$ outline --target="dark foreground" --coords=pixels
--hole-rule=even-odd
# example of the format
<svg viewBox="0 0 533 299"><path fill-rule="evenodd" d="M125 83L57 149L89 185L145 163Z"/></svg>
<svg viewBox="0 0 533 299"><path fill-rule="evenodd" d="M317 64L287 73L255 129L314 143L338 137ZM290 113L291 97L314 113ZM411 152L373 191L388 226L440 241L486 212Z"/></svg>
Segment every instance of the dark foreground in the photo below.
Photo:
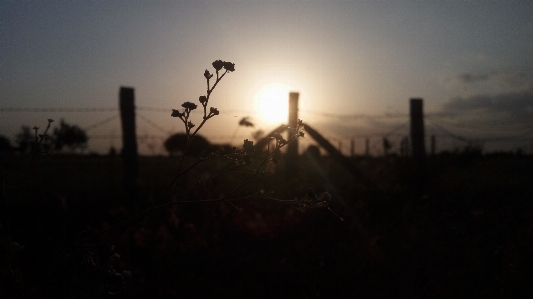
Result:
<svg viewBox="0 0 533 299"><path fill-rule="evenodd" d="M301 211L278 202L265 200L180 204L158 210L98 237L97 232L151 206L154 199L170 181L178 160L165 158L141 158L139 186L134 199L123 187L120 157L43 157L33 160L20 157L5 159L2 166L2 218L0 298L184 298L528 298L533 291L533 158L507 155L486 157L462 155L448 155L428 159L425 188L421 194L411 179L410 161L399 159L358 159L353 161L375 186L370 189L327 158L302 157L300 172L284 175L281 164L277 173L239 190L241 196L261 190L279 199L303 197L310 186L318 193L328 191L333 195L330 208L314 208ZM215 177L218 165L202 165L184 180L180 180L163 198L162 202L168 201L194 186L200 177L213 177L209 184L190 193L186 200L216 199L228 193L242 179L237 176Z"/></svg>

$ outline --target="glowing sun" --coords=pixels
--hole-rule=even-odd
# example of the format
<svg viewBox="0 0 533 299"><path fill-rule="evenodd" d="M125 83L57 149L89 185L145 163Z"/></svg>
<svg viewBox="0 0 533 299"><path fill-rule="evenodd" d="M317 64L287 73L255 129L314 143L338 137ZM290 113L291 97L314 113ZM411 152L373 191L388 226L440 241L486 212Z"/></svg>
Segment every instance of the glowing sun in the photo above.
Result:
<svg viewBox="0 0 533 299"><path fill-rule="evenodd" d="M278 124L287 123L288 113L288 108L289 88L282 84L275 83L266 85L259 89L254 98L254 110L257 111L261 120L270 124Z"/></svg>

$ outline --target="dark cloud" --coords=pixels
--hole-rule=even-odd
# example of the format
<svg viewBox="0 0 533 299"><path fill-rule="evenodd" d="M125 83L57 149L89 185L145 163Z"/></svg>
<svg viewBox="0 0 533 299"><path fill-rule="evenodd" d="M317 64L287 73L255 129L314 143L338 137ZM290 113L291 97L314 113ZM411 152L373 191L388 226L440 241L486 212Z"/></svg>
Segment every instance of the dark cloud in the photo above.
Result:
<svg viewBox="0 0 533 299"><path fill-rule="evenodd" d="M443 106L443 110L444 114L452 115L467 127L470 126L491 126L495 127L518 126L533 126L533 91L525 91L521 92L506 93L491 95L480 94L467 97L459 97L451 100Z"/></svg>
<svg viewBox="0 0 533 299"><path fill-rule="evenodd" d="M449 115L455 115L457 119L466 124L495 126L499 125L503 126L508 125L524 125L533 123L533 71L515 70L502 70L482 73L465 73L459 74L451 78L451 81L463 88L463 90L469 90L470 95L466 95L454 98L444 104L442 112Z"/></svg>
<svg viewBox="0 0 533 299"><path fill-rule="evenodd" d="M464 87L479 84L487 84L495 87L519 90L529 90L533 89L533 71L523 71L516 70L512 71L495 71L484 73L462 73L447 79L450 82L461 85Z"/></svg>
<svg viewBox="0 0 533 299"><path fill-rule="evenodd" d="M495 95L485 95L481 94L468 97L460 97L453 99L444 105L444 110L447 112L465 112L482 109L488 112L509 112L513 113L526 111L533 108L533 91L525 91L523 92L507 93Z"/></svg>

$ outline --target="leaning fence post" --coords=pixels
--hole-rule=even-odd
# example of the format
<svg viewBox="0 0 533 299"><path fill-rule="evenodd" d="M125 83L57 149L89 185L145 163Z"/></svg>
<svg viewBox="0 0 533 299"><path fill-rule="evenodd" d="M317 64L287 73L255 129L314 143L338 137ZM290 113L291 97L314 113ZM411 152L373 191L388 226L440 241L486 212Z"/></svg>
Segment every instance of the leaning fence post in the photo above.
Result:
<svg viewBox="0 0 533 299"><path fill-rule="evenodd" d="M124 177L124 181L125 195L127 196L126 201L130 204L132 204L137 193L138 159L136 135L135 115L134 94L134 89L127 87L120 87L119 101L122 129L123 143L122 154Z"/></svg>

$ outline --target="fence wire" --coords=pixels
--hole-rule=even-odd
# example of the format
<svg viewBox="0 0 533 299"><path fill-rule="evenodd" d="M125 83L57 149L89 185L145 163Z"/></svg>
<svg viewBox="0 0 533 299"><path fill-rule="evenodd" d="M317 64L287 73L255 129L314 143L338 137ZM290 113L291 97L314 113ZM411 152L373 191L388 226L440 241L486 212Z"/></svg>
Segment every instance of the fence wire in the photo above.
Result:
<svg viewBox="0 0 533 299"><path fill-rule="evenodd" d="M431 134L441 138L448 138L467 143L480 142L484 143L491 142L514 141L532 141L533 130L529 124L522 124L503 126L487 126L462 123L451 119L457 115L446 113L425 113L424 117L430 125L442 134ZM39 107L0 107L0 112L11 113L43 113L54 112L77 113L89 113L120 112L119 107L57 107L53 108ZM396 113L389 113L376 115L362 114L339 114L305 109L301 109L302 113L337 119L372 120L389 120L410 118L408 114ZM344 136L324 136L335 142L341 142L364 138L375 138L404 137L409 135L409 121L402 123L383 133L378 133ZM163 134L159 135L147 134L137 136L137 138L167 138L172 132L160 126L145 115L138 112L171 113L171 108L140 106L135 108L137 118ZM493 133L511 130L516 131L520 129L520 133L511 135L482 138L472 138L456 132L457 130ZM93 131L119 118L121 114L117 113L107 118L84 127L84 131ZM109 135L96 134L88 136L92 139L107 139L122 138L122 135ZM258 111L248 111L232 109L222 112L227 115L243 113L254 115ZM227 137L229 141L230 135L226 136L217 135L206 138L221 140ZM203 113L199 110L192 113ZM242 135L238 137L251 137Z"/></svg>

